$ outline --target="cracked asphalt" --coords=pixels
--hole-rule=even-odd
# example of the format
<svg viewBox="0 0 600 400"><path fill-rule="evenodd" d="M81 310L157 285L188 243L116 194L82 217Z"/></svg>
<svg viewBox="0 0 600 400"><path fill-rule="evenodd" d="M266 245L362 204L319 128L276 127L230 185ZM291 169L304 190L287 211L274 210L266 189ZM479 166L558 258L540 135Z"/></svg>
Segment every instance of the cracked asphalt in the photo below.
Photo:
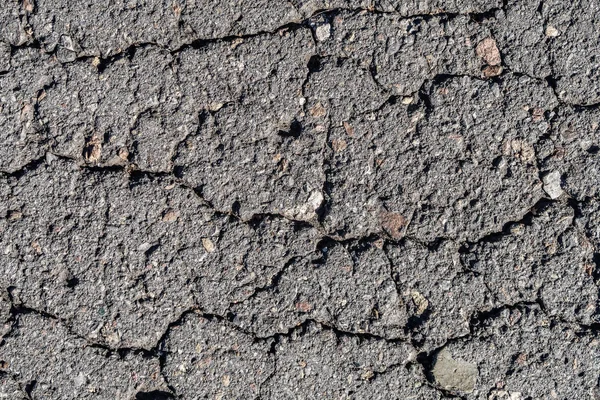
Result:
<svg viewBox="0 0 600 400"><path fill-rule="evenodd" d="M0 399L373 399L600 400L600 3L595 0L115 0L3 0L0 15Z"/></svg>

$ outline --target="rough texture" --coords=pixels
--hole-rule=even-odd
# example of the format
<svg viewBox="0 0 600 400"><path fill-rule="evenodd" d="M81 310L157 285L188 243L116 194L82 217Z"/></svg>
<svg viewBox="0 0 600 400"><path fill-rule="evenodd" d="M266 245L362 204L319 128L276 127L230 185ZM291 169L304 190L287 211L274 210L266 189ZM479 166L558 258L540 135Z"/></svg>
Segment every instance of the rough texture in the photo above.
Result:
<svg viewBox="0 0 600 400"><path fill-rule="evenodd" d="M147 0L5 0L0 7L0 399L156 399L479 399L483 400L594 399L600 397L598 358L600 259L600 74L597 36L600 7L594 0L291 0L287 1Z"/></svg>
<svg viewBox="0 0 600 400"><path fill-rule="evenodd" d="M68 399L91 398L130 398L139 391L147 391L165 387L161 374L158 360L145 358L140 355L129 354L123 357L101 348L90 347L84 340L74 335L59 321L34 314L24 314L19 316L15 330L4 337L3 345L0 351L2 373L12 377L31 398L57 398Z"/></svg>
<svg viewBox="0 0 600 400"><path fill-rule="evenodd" d="M508 308L492 316L481 326L476 329L473 340L460 340L449 345L441 351L447 354L459 355L463 358L458 369L462 372L470 371L472 378L468 380L468 386L459 387L467 399L483 398L490 393L493 398L593 398L598 395L597 381L598 367L595 361L598 356L598 339L595 333L583 331L579 327L563 323L553 324L537 306ZM436 366L445 363L438 353L433 372L437 383L444 386L448 381L436 375ZM473 375L477 371L476 383Z"/></svg>
<svg viewBox="0 0 600 400"><path fill-rule="evenodd" d="M393 338L404 337L403 328L406 323L406 316L401 308L402 304L390 272L390 266L380 243L378 247L368 244L355 248L347 249L338 245L322 248L322 258L312 261L304 260L290 264L277 279L277 284L258 292L247 301L237 305L231 309L235 316L234 322L244 328L249 329L261 336L268 336L278 332L283 333L308 320L315 320L328 325L333 325L342 330L360 333L369 333Z"/></svg>
<svg viewBox="0 0 600 400"><path fill-rule="evenodd" d="M293 399L300 398L343 398L354 397L359 398L368 397L377 393L384 398L411 398L436 399L441 398L433 390L415 381L412 371L402 367L408 364L414 356L409 346L401 343L395 345L383 341L365 340L349 336L339 335L330 330L324 330L310 323L303 333L296 332L276 345L275 350L280 357L274 374L265 387L265 394L271 398ZM379 377L390 375L390 379L380 383ZM381 386L387 384L392 391L383 391Z"/></svg>
<svg viewBox="0 0 600 400"><path fill-rule="evenodd" d="M243 333L223 322L190 314L178 325L173 327L169 336L165 342L165 349L168 353L165 362L164 371L165 377L177 392L185 398L244 398L253 399L259 396L262 384L270 377L274 369L274 357L269 352L269 346L265 343L253 343L253 337Z"/></svg>

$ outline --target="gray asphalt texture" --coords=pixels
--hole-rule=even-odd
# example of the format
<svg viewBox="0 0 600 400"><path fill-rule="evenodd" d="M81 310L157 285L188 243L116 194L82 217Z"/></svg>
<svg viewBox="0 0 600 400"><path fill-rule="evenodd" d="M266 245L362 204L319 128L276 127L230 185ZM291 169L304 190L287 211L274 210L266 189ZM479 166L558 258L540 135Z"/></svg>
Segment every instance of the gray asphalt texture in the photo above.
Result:
<svg viewBox="0 0 600 400"><path fill-rule="evenodd" d="M600 3L596 0L114 0L2 0L0 18L0 399L372 399L599 400L600 394Z"/></svg>

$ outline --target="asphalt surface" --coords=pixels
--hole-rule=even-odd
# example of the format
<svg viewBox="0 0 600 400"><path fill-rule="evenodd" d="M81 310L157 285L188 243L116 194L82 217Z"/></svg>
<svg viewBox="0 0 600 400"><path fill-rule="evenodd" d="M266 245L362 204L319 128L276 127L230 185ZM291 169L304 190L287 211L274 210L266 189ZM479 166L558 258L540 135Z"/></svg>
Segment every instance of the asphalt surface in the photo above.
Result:
<svg viewBox="0 0 600 400"><path fill-rule="evenodd" d="M251 0L4 0L0 6L0 399L373 399L600 400L600 3L595 0Z"/></svg>

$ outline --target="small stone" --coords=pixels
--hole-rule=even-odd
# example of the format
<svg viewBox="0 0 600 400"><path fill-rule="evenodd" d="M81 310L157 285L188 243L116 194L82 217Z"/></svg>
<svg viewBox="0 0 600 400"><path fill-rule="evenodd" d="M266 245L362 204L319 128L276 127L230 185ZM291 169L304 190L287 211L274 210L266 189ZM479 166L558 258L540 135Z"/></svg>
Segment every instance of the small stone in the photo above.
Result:
<svg viewBox="0 0 600 400"><path fill-rule="evenodd" d="M118 156L121 160L126 161L128 160L129 154L127 148L123 147L121 148L120 148L118 152Z"/></svg>
<svg viewBox="0 0 600 400"><path fill-rule="evenodd" d="M31 243L31 247L35 250L37 254L42 254L43 252L41 246L38 241L34 241Z"/></svg>
<svg viewBox="0 0 600 400"><path fill-rule="evenodd" d="M361 374L361 379L364 380L369 380L373 378L374 376L374 372L370 370L367 370Z"/></svg>
<svg viewBox="0 0 600 400"><path fill-rule="evenodd" d="M501 58L500 53L496 44L495 40L489 37L480 42L476 47L476 51L477 55L483 59L488 65L493 66L497 66L501 64Z"/></svg>
<svg viewBox="0 0 600 400"><path fill-rule="evenodd" d="M231 381L231 379L229 375L224 375L222 378L222 383L224 387L228 387L230 385Z"/></svg>
<svg viewBox="0 0 600 400"><path fill-rule="evenodd" d="M202 241L203 246L207 252L211 253L215 251L215 245L211 239L207 238L203 238Z"/></svg>
<svg viewBox="0 0 600 400"><path fill-rule="evenodd" d="M340 152L346 149L347 148L347 144L345 140L341 139L333 139L331 143L332 147L335 152Z"/></svg>
<svg viewBox="0 0 600 400"><path fill-rule="evenodd" d="M460 360L455 360L447 349L443 349L437 354L433 370L432 372L436 382L442 387L447 390L457 390L468 393L472 392L475 387L478 375L478 370L476 365Z"/></svg>
<svg viewBox="0 0 600 400"><path fill-rule="evenodd" d="M545 30L545 35L548 37L556 37L560 35L560 33L556 28L551 25L548 25Z"/></svg>
<svg viewBox="0 0 600 400"><path fill-rule="evenodd" d="M316 105L309 110L309 113L314 117L318 117L316 118L323 117L326 115L326 111L324 107L320 104L322 103L317 103Z"/></svg>
<svg viewBox="0 0 600 400"><path fill-rule="evenodd" d="M535 150L532 145L525 141L520 139L515 139L510 142L511 149L511 153L518 159L523 162L529 163L533 163L535 159Z"/></svg>
<svg viewBox="0 0 600 400"><path fill-rule="evenodd" d="M330 38L331 32L331 26L328 24L323 24L325 25L318 26L316 30L316 34L317 40L322 42L325 41Z"/></svg>
<svg viewBox="0 0 600 400"><path fill-rule="evenodd" d="M102 149L102 145L99 137L94 134L87 141L83 151L83 156L86 161L92 163L98 162L100 160Z"/></svg>
<svg viewBox="0 0 600 400"><path fill-rule="evenodd" d="M87 383L87 379L85 375L86 374L80 373L75 377L74 382L76 387L80 387L86 384Z"/></svg>
<svg viewBox="0 0 600 400"><path fill-rule="evenodd" d="M34 106L31 104L28 103L24 104L21 110L20 119L23 122L29 121L33 119L34 113Z"/></svg>
<svg viewBox="0 0 600 400"><path fill-rule="evenodd" d="M317 217L317 211L321 206L324 200L323 194L317 189L314 189L310 194L306 202L297 207L283 210L283 215L289 218L296 219L304 221L308 221L313 220Z"/></svg>
<svg viewBox="0 0 600 400"><path fill-rule="evenodd" d="M177 19L178 18L179 18L181 14L182 9L179 5L174 2L173 1L172 7L173 13Z"/></svg>
<svg viewBox="0 0 600 400"><path fill-rule="evenodd" d="M143 242L145 243L140 244L140 246L138 246L138 251L143 252L147 251L152 245L152 244L148 242Z"/></svg>
<svg viewBox="0 0 600 400"><path fill-rule="evenodd" d="M58 160L58 157L55 155L49 152L47 152L45 156L46 160L46 164L51 165L54 161Z"/></svg>
<svg viewBox="0 0 600 400"><path fill-rule="evenodd" d="M295 306L298 311L303 312L309 312L312 310L312 306L308 302L304 302L300 301L302 302L297 302Z"/></svg>
<svg viewBox="0 0 600 400"><path fill-rule="evenodd" d="M516 363L522 366L526 364L527 358L527 354L525 353L520 353L517 358L516 361Z"/></svg>
<svg viewBox="0 0 600 400"><path fill-rule="evenodd" d="M28 13L32 13L34 9L34 5L33 0L24 0L22 4L22 9Z"/></svg>
<svg viewBox="0 0 600 400"><path fill-rule="evenodd" d="M62 38L61 37L63 47L71 52L75 52L77 51L76 46L73 41L71 37L66 35L63 35Z"/></svg>
<svg viewBox="0 0 600 400"><path fill-rule="evenodd" d="M484 77L488 78L500 75L504 69L500 66L486 66L482 71Z"/></svg>
<svg viewBox="0 0 600 400"><path fill-rule="evenodd" d="M179 213L176 211L172 209L168 209L164 214L162 220L165 222L173 222L177 220L178 219Z"/></svg>
<svg viewBox="0 0 600 400"><path fill-rule="evenodd" d="M223 103L217 102L213 102L209 104L209 110L213 112L219 111L224 105Z"/></svg>
<svg viewBox="0 0 600 400"><path fill-rule="evenodd" d="M402 104L407 105L411 104L413 101L413 97L411 96L407 96L402 98Z"/></svg>
<svg viewBox="0 0 600 400"><path fill-rule="evenodd" d="M7 219L11 221L18 220L22 218L22 214L21 211L15 210L9 210L7 214Z"/></svg>
<svg viewBox="0 0 600 400"><path fill-rule="evenodd" d="M523 224L517 223L519 224L515 224L510 227L510 233L513 235L518 236L522 236L525 231L525 225Z"/></svg>
<svg viewBox="0 0 600 400"><path fill-rule="evenodd" d="M242 38L238 38L234 40L231 45L230 48L233 49L237 48L238 46L244 42L244 39Z"/></svg>
<svg viewBox="0 0 600 400"><path fill-rule="evenodd" d="M347 122L343 122L343 125L346 132L350 137L353 137L354 135L354 128Z"/></svg>
<svg viewBox="0 0 600 400"><path fill-rule="evenodd" d="M394 239L401 239L403 236L403 232L404 228L407 224L407 220L401 215L397 213L391 212L381 212L379 218L380 216L381 225L384 230Z"/></svg>
<svg viewBox="0 0 600 400"><path fill-rule="evenodd" d="M554 171L544 176L543 181L543 188L545 192L549 195L551 199L556 199L560 197L563 193L561 186L561 175L559 171Z"/></svg>
<svg viewBox="0 0 600 400"><path fill-rule="evenodd" d="M10 61L11 57L11 48L9 44L4 42L0 41L0 72L5 72L10 70L11 69L11 65ZM2 107L0 107L0 112L2 111Z"/></svg>
<svg viewBox="0 0 600 400"><path fill-rule="evenodd" d="M429 305L428 301L422 294L415 290L414 289L411 293L411 298L412 296L413 301L417 307L417 315L421 315L425 312Z"/></svg>

